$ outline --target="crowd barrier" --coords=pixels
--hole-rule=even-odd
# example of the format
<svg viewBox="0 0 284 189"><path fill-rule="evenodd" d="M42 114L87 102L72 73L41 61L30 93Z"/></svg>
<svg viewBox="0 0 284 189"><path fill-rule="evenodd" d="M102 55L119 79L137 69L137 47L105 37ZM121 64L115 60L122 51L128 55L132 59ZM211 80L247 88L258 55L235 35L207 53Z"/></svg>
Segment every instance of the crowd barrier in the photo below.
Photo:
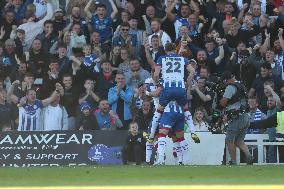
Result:
<svg viewBox="0 0 284 189"><path fill-rule="evenodd" d="M127 137L127 131L57 131L35 132L10 132L6 132L0 133L0 148L1 152L0 157L0 166L5 167L21 167L44 166L67 166L84 165L107 164L122 164L121 153L122 146L124 145Z"/></svg>
<svg viewBox="0 0 284 189"><path fill-rule="evenodd" d="M125 145L128 131L53 131L31 132L23 132L11 131L0 133L0 166L5 167L21 167L44 166L65 166L88 165L110 165L108 164L117 165L122 164L121 148ZM185 155L188 159L187 164L194 165L221 165L224 158L225 138L225 134L213 134L209 132L196 132L202 142L198 144L193 142L189 133L185 133L185 138L189 145L189 153ZM267 134L247 134L245 141L250 146L256 146L258 152L257 163L262 164L266 164L266 146L271 145L277 146L277 160L279 164L279 153L278 146L283 146L284 142L269 142ZM166 165L175 165L176 161L173 155L173 143L171 138L167 138L166 157ZM237 161L240 162L240 154L238 150L238 156ZM230 154L226 153L227 161Z"/></svg>

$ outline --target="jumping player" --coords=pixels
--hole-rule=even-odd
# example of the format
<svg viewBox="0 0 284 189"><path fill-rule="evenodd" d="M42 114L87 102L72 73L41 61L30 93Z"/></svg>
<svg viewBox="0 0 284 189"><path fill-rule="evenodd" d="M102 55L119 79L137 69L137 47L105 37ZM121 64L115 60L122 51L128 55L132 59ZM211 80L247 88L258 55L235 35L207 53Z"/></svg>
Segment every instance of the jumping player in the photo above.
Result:
<svg viewBox="0 0 284 189"><path fill-rule="evenodd" d="M162 71L163 87L159 100L159 105L154 114L152 122L152 127L154 131L156 127L157 128L160 118L164 111L164 108L170 101L175 100L179 105L183 107L185 119L186 123L190 126L193 139L194 138L198 137L194 134L195 130L193 125L192 116L188 107L186 91L184 79L185 66L189 74L187 81L191 81L194 76L195 72L194 68L190 65L188 60L181 56L175 53L175 48L176 50L175 44L171 43L167 43L165 46L165 50L168 55L162 56L158 59L157 64L155 68L154 77L156 83L159 79L160 72ZM153 138L155 133L151 132L149 138Z"/></svg>

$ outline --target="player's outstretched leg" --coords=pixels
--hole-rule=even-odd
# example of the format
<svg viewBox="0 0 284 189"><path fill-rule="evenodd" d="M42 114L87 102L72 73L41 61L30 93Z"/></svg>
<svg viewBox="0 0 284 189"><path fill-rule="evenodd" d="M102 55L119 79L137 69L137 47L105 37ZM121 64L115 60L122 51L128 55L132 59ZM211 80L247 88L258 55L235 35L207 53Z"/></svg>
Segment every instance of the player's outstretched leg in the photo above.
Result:
<svg viewBox="0 0 284 189"><path fill-rule="evenodd" d="M151 130L149 138L154 138L155 133L157 128L158 127L161 116L163 113L163 109L165 109L161 106L159 106L159 108L155 111L152 121L151 126Z"/></svg>

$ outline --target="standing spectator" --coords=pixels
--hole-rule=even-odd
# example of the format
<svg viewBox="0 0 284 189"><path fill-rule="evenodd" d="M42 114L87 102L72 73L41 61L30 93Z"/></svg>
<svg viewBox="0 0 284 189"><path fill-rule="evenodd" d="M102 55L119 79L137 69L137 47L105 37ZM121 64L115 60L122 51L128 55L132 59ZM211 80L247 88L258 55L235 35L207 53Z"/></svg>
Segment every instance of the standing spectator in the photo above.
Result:
<svg viewBox="0 0 284 189"><path fill-rule="evenodd" d="M73 48L73 47L77 48L81 48L85 45L87 40L86 41L86 37L81 31L80 25L79 23L75 23L71 26L70 39L70 47Z"/></svg>
<svg viewBox="0 0 284 189"><path fill-rule="evenodd" d="M153 34L154 35L158 35L160 39L163 46L165 47L166 44L171 42L171 39L167 33L162 30L161 29L161 24L159 20L157 19L153 19L151 22L151 28L153 32L154 33L148 36L148 41L150 45Z"/></svg>
<svg viewBox="0 0 284 189"><path fill-rule="evenodd" d="M115 78L115 76L112 71L112 68L110 62L106 61L103 61L101 64L101 72L97 73L96 76L96 80L97 86L101 86L97 89L99 97L102 99L107 99L108 95L108 92L111 87L113 87Z"/></svg>
<svg viewBox="0 0 284 189"><path fill-rule="evenodd" d="M99 129L102 130L115 130L118 128L122 128L123 126L123 125L117 114L113 112L110 108L109 104L107 100L103 99L104 100L101 100L99 104L99 108L96 110L94 114L98 123Z"/></svg>
<svg viewBox="0 0 284 189"><path fill-rule="evenodd" d="M142 104L142 106L139 110L136 117L136 121L139 127L139 131L147 131L148 128L151 122L153 115L153 110L152 106L151 101L147 100L144 100Z"/></svg>
<svg viewBox="0 0 284 189"><path fill-rule="evenodd" d="M268 109L267 113L267 117L270 117L277 113L279 110L276 105L276 101L273 96L269 96L271 97L268 97L267 104ZM276 163L277 161L276 151L275 147L277 146L269 146L268 151L268 162L271 163ZM270 128L267 128L267 133L269 137L269 141L271 142L275 142L276 140L276 128L274 127Z"/></svg>
<svg viewBox="0 0 284 189"><path fill-rule="evenodd" d="M73 130L75 127L75 118L77 114L76 113L78 105L79 91L78 87L74 84L73 79L71 75L66 74L62 76L62 81L64 89L64 94L61 98L61 104L65 107L68 114L68 125L69 129Z"/></svg>
<svg viewBox="0 0 284 189"><path fill-rule="evenodd" d="M129 48L123 47L120 49L120 53L121 61L119 64L118 71L124 73L129 72L130 70L130 53L128 49Z"/></svg>
<svg viewBox="0 0 284 189"><path fill-rule="evenodd" d="M144 46L145 50L145 53L143 53L142 60L142 67L147 70L150 71L155 68L155 62L157 62L160 56L164 55L166 54L162 45L160 42L160 39L158 35L153 35L151 39L151 43L149 45L148 41L146 41Z"/></svg>
<svg viewBox="0 0 284 189"><path fill-rule="evenodd" d="M54 101L50 103L47 107L43 108L42 112L43 118L43 129L44 131L63 130L69 130L68 121L68 115L66 110L65 107L59 104L60 100L60 96L57 96ZM63 91L64 89L62 88L59 90Z"/></svg>
<svg viewBox="0 0 284 189"><path fill-rule="evenodd" d="M74 5L71 10L71 12L70 19L69 17L66 21L67 27L62 31L69 31L74 24L79 24L80 28L81 32L82 30L83 35L87 37L88 40L89 34L88 27L88 23L85 18L81 17L80 10L81 9L78 5Z"/></svg>
<svg viewBox="0 0 284 189"><path fill-rule="evenodd" d="M129 33L130 35L134 35L136 38L137 44L136 42L135 49L135 53L133 53L137 56L141 57L142 56L141 49L142 51L141 47L143 44L144 40L146 37L146 32L143 30L138 29L138 18L133 16L132 16L129 21L130 27Z"/></svg>
<svg viewBox="0 0 284 189"><path fill-rule="evenodd" d="M60 85L58 82L56 85L56 89L49 98L42 100L40 100L36 99L36 91L32 89L28 90L26 94L26 97L22 98L19 105L19 122L18 131L35 131L44 129L40 127L40 119L41 109L46 106L48 105L56 99L59 94L60 96L60 90L59 92Z"/></svg>
<svg viewBox="0 0 284 189"><path fill-rule="evenodd" d="M123 163L125 165L127 165L128 161L134 160L136 163L136 165L140 165L142 161L143 150L144 142L142 134L138 131L138 124L135 122L129 124L129 134L127 139L126 144L122 151Z"/></svg>
<svg viewBox="0 0 284 189"><path fill-rule="evenodd" d="M15 111L13 111L13 109L12 105L7 102L7 91L5 89L1 88L0 89L0 132L3 131L7 130L11 130L14 122L15 121L17 116L15 115Z"/></svg>
<svg viewBox="0 0 284 189"><path fill-rule="evenodd" d="M77 116L76 121L76 130L97 130L99 129L97 121L95 117L91 108L87 102L86 101L82 103L80 109L80 114Z"/></svg>
<svg viewBox="0 0 284 189"><path fill-rule="evenodd" d="M7 95L14 104L17 105L17 104L20 100L22 97L26 96L26 91L34 88L38 93L38 89L35 88L34 84L34 78L32 74L30 73L26 73L22 82L16 81L18 80L13 81L12 85L11 86L8 91Z"/></svg>
<svg viewBox="0 0 284 189"><path fill-rule="evenodd" d="M261 120L266 119L266 115L260 110L258 108L258 103L256 97L249 97L248 102L249 110L250 122L258 121ZM257 134L261 133L260 129L248 129L247 133L250 134Z"/></svg>
<svg viewBox="0 0 284 189"><path fill-rule="evenodd" d="M238 79L243 82L247 88L250 88L252 85L253 80L256 78L256 72L257 74L256 66L252 64L252 63L249 58L250 56L249 51L247 50L241 50L236 56L236 52L233 52L233 53L230 59L231 60L229 64L227 65L229 69L236 77L236 79ZM239 63L236 59L239 59L240 61Z"/></svg>
<svg viewBox="0 0 284 189"><path fill-rule="evenodd" d="M66 26L66 21L64 19L64 11L62 9L58 9L54 11L54 18L53 22L54 32L55 35L59 35L61 31L62 33L63 31Z"/></svg>
<svg viewBox="0 0 284 189"><path fill-rule="evenodd" d="M10 76L10 78L11 82L12 82L16 80L23 81L24 79L24 77L27 72L27 65L24 61L21 61L17 62L17 67L16 65L13 71L12 69L12 72Z"/></svg>
<svg viewBox="0 0 284 189"><path fill-rule="evenodd" d="M206 80L205 78L199 78L196 84L196 81L191 87L191 89L189 99L191 100L191 104L192 112L195 112L196 108L203 106L209 115L211 115L212 111L212 102L214 95L210 90L205 84Z"/></svg>
<svg viewBox="0 0 284 189"><path fill-rule="evenodd" d="M188 18L191 12L191 9L189 5L187 4L182 4L180 7L180 16L177 15L173 13L174 8L177 6L177 0L175 0L174 3L169 4L166 10L167 16L170 21L173 22L175 29L175 39L179 39L177 38L180 36L179 29L182 25L185 25L189 26L189 23ZM196 6L196 2L192 1L190 1L190 3L195 10L195 13L198 14L199 12L198 6Z"/></svg>
<svg viewBox="0 0 284 189"><path fill-rule="evenodd" d="M256 95L258 100L260 103L260 109L262 110L265 106L267 104L263 103L263 99L265 99L264 88L264 84L265 82L270 80L274 82L275 90L279 95L281 90L281 94L284 94L284 92L283 81L282 81L278 78L272 75L271 72L272 69L270 64L268 63L263 63L260 68L260 74L253 82L252 86L249 91L248 96L254 96Z"/></svg>
<svg viewBox="0 0 284 189"><path fill-rule="evenodd" d="M44 31L36 36L36 38L40 40L42 43L42 45L44 53L48 53L53 45L58 39L58 35L54 32L54 28L53 21L51 20L46 20L44 23Z"/></svg>
<svg viewBox="0 0 284 189"><path fill-rule="evenodd" d="M42 33L43 29L43 25L46 20L50 20L52 18L53 14L52 5L48 2L51 0L45 0L45 1L47 4L47 13L45 17L44 15L44 18L36 22L35 21L35 16L33 15L29 15L29 17L27 17L27 23L25 23L19 26L18 29L22 29L25 30L26 35L25 39L25 43L26 41L28 47L30 47L32 43L32 42L38 34Z"/></svg>
<svg viewBox="0 0 284 189"><path fill-rule="evenodd" d="M3 32L2 31L3 35L1 39L0 37L0 41L4 41L3 42L10 38L10 33L11 33L13 29L17 27L17 20L15 18L15 13L11 10L8 10L4 11L4 18L2 19L0 19L0 28L2 28Z"/></svg>
<svg viewBox="0 0 284 189"><path fill-rule="evenodd" d="M130 60L130 71L125 73L126 84L127 83L133 89L138 87L139 85L144 83L146 79L150 77L150 73L142 68L140 66L140 61L139 63L138 59L134 59Z"/></svg>
<svg viewBox="0 0 284 189"><path fill-rule="evenodd" d="M79 103L80 105L85 101L90 105L92 109L96 108L98 105L98 103L100 100L99 96L95 93L94 89L95 89L94 85L94 81L91 79L86 79L84 85L85 91L84 93L80 95L79 99Z"/></svg>
<svg viewBox="0 0 284 189"><path fill-rule="evenodd" d="M125 22L121 24L120 30L120 34L117 36L113 38L113 45L118 45L127 47L132 53L131 53L132 55L134 51L134 47L135 47L137 43L137 39L136 36L129 34L130 26L128 22Z"/></svg>
<svg viewBox="0 0 284 189"><path fill-rule="evenodd" d="M92 29L97 32L100 33L101 39L101 43L107 43L111 42L112 32L112 24L113 20L118 12L117 8L113 0L109 0L113 10L110 16L106 16L106 6L103 4L97 4L96 7L96 14L92 14L90 11L90 7L93 0L90 0L86 6L84 10L88 18L91 19Z"/></svg>
<svg viewBox="0 0 284 189"><path fill-rule="evenodd" d="M44 73L43 78L42 90L41 99L47 98L48 97L47 95L51 93L54 89L55 84L59 82L59 68L58 59L55 57L51 57L49 64L49 71L48 69L47 73Z"/></svg>
<svg viewBox="0 0 284 189"><path fill-rule="evenodd" d="M108 101L111 106L113 111L117 113L118 116L123 123L123 128L121 129L127 129L127 125L132 121L132 116L131 112L130 107L134 93L132 88L130 86L126 85L125 76L121 73L117 73L116 76L115 80L117 84L109 90L108 95Z"/></svg>

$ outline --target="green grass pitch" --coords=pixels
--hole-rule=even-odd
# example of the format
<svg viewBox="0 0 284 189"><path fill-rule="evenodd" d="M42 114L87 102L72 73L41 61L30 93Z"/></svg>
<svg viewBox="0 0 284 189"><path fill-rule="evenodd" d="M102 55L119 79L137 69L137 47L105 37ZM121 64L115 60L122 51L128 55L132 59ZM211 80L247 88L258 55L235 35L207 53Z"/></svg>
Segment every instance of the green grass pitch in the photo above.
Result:
<svg viewBox="0 0 284 189"><path fill-rule="evenodd" d="M0 168L0 187L25 187L54 186L64 186L68 188L68 186L141 186L182 185L284 185L284 165L276 165L274 166L236 166L232 167L228 166L160 166L156 167L150 166L105 166L83 167L64 167L40 168L36 167L32 168Z"/></svg>

